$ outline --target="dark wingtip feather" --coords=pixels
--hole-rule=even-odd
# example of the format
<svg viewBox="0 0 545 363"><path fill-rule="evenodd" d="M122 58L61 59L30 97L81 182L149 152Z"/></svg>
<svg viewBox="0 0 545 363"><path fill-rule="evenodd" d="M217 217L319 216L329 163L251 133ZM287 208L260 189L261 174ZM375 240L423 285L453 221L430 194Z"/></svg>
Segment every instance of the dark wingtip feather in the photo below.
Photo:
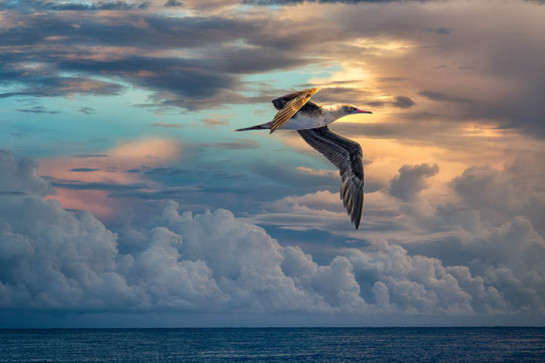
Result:
<svg viewBox="0 0 545 363"><path fill-rule="evenodd" d="M308 144L323 155L339 169L342 178L342 182L339 195L350 219L356 230L359 228L362 217L364 198L364 174L363 169L361 147L357 142L350 140L332 132L325 126L320 128L297 131Z"/></svg>

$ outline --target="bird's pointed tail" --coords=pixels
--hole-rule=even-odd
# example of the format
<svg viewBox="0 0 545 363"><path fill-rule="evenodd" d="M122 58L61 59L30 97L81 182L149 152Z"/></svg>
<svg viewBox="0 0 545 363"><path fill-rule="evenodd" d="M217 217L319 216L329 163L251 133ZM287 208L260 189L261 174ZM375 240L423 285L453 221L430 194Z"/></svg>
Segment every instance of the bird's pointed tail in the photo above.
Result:
<svg viewBox="0 0 545 363"><path fill-rule="evenodd" d="M270 126L271 122L267 122L267 123L262 124L249 127L245 128L237 129L233 131L244 131L255 130L270 129Z"/></svg>

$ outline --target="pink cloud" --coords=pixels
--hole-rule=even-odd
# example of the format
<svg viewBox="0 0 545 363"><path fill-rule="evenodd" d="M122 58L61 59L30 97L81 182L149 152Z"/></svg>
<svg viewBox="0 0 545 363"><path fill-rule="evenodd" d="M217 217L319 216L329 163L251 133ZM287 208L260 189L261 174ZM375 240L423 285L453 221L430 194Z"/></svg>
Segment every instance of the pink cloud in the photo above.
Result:
<svg viewBox="0 0 545 363"><path fill-rule="evenodd" d="M70 183L100 183L121 186L142 183L150 184L141 173L132 171L142 168L150 168L159 166L181 157L182 151L180 144L174 140L154 138L123 143L99 155L84 158L74 157L61 157L45 159L40 162L39 175L50 177L54 180ZM119 208L121 202L109 198L108 192L103 190L79 190L75 190L56 185L55 190L56 194L47 196L46 199L58 199L64 208L89 210L100 216L112 216Z"/></svg>

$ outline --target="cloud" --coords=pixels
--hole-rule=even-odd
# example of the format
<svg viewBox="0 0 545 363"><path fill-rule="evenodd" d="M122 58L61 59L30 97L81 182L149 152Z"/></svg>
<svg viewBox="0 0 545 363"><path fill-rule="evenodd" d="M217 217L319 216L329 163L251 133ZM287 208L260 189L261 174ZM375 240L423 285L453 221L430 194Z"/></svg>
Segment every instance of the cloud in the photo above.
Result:
<svg viewBox="0 0 545 363"><path fill-rule="evenodd" d="M333 3L346 4L358 4L371 3L373 4L378 3L382 3L399 2L399 0L274 0L270 1L264 0L244 0L244 4L245 3L260 5L272 5L270 4L279 5L291 5L307 3L318 3L329 4ZM434 0L415 0L419 2L433 1ZM406 0L403 2L409 2L412 0Z"/></svg>
<svg viewBox="0 0 545 363"><path fill-rule="evenodd" d="M545 175L541 169L536 170L535 154L520 158L500 170L484 167L470 167L449 182L452 194L430 204L430 194L422 194L427 185L426 180L440 172L437 164L404 165L386 187L367 194L361 231L351 232L343 222L346 218L336 192L325 191L299 196L290 196L269 204L266 212L253 217L251 221L267 226L277 226L299 230L321 230L337 235L335 247L349 249L348 258L353 266L362 296L369 305L375 303L387 311L434 311L439 314L496 314L507 311L531 311L538 313L545 310L545 274L545 231L541 222L545 211L545 201L540 181ZM351 245L355 239L371 243L368 247L353 249ZM316 244L311 250L318 252L321 248Z"/></svg>
<svg viewBox="0 0 545 363"><path fill-rule="evenodd" d="M70 169L70 171L75 172L92 172L100 170L99 168L72 168L74 169Z"/></svg>
<svg viewBox="0 0 545 363"><path fill-rule="evenodd" d="M108 155L106 154L77 154L72 156L75 158L80 158L84 159L89 158L95 158L108 157Z"/></svg>
<svg viewBox="0 0 545 363"><path fill-rule="evenodd" d="M336 248L337 254L325 264L318 264L311 255L296 246L282 246L262 228L237 218L225 209L195 215L189 211L182 212L179 203L170 201L140 224L128 223L114 233L88 212L67 211L56 201L41 198L49 183L36 175L37 165L3 150L0 168L5 171L0 179L0 189L15 191L1 196L0 216L0 306L4 308L107 312L123 310L132 312L171 311L230 314L240 312L266 314L288 312L366 316L380 314L478 316L494 314L543 314L545 287L544 271L545 241L526 218L519 217L474 238L441 242L423 241L404 245L382 242L358 247ZM277 210L285 210L286 205L309 212L308 206L317 211L338 208L338 197L327 192L277 202ZM433 166L406 167L400 175L415 173L419 176L433 174Z"/></svg>
<svg viewBox="0 0 545 363"><path fill-rule="evenodd" d="M328 36L334 37L339 32L338 38L344 41L336 43L337 60L341 60L343 70L332 74L327 80L352 80L345 88L354 88L354 95L360 94L358 101L371 105L385 106L385 100L400 93L415 100L418 105L415 109L421 115L434 115L431 119L449 123L469 122L515 128L533 135L543 135L542 124L538 122L543 110L534 96L543 88L544 81L536 71L542 55L529 49L537 49L537 39L534 35L540 28L535 6L512 0L490 12L480 3L458 6L453 2L414 5L409 2L381 4L362 4L355 6L340 4L304 4L305 13L299 12L297 26L311 26L311 19L326 13L331 22L321 24L322 30L314 30L321 38L302 47L329 42ZM500 44L498 34L502 34L514 8L525 13L521 17L518 37L528 44L528 51L520 50L514 58L512 50L520 47L520 42L513 40ZM487 23L468 21L467 12L470 8L472 16L485 11L489 15ZM447 24L451 31L448 36L427 30L437 28L437 24ZM377 79L398 79L398 81L374 83ZM280 7L287 14L292 10ZM431 12L426 14L422 12L423 7ZM316 77L314 81L319 82L322 77ZM427 59L423 63L415 59Z"/></svg>
<svg viewBox="0 0 545 363"><path fill-rule="evenodd" d="M41 175L48 177L51 185L55 188L54 198L62 203L64 208L80 210L89 210L101 216L112 216L121 206L121 202L109 197L113 195L121 196L125 193L144 191L148 194L156 191L157 185L143 177L144 173L137 173L132 171L144 171L159 167L171 161L181 158L182 154L182 147L175 139L149 138L135 141L122 143L104 153L94 154L82 154L71 157L50 158L42 160L40 168ZM80 193L83 189L86 193Z"/></svg>
<svg viewBox="0 0 545 363"><path fill-rule="evenodd" d="M164 6L168 8L183 7L184 5L181 1L175 0L167 0L169 1L165 2Z"/></svg>
<svg viewBox="0 0 545 363"><path fill-rule="evenodd" d="M86 115L92 114L96 113L96 110L90 107L82 107L78 110L81 112L85 114Z"/></svg>
<svg viewBox="0 0 545 363"><path fill-rule="evenodd" d="M253 216L248 220L260 225L305 230L316 230L334 234L336 243L342 246L347 246L345 238L363 239L371 241L376 239L381 240L390 236L389 234L396 236L400 234L411 235L410 228L400 210L402 206L395 198L380 192L366 193L362 223L360 228L357 232L352 227L340 200L338 191L321 190L316 192L299 195L293 195L265 204L264 211Z"/></svg>
<svg viewBox="0 0 545 363"><path fill-rule="evenodd" d="M501 225L511 220L513 216L524 216L529 219L542 236L545 236L545 229L541 221L545 214L545 196L539 185L545 176L545 172L535 165L537 155L530 155L518 159L501 171L488 167L474 167L466 169L463 174L451 181L451 186L467 208L478 211L481 218L496 225Z"/></svg>
<svg viewBox="0 0 545 363"><path fill-rule="evenodd" d="M61 111L56 111L58 110L53 111L47 110L46 107L42 106L33 106L33 107L26 109L18 109L17 111L26 113L45 114L58 114L63 112Z"/></svg>
<svg viewBox="0 0 545 363"><path fill-rule="evenodd" d="M23 77L23 72L18 72L18 76L9 75L9 78L4 78L0 80L0 84L8 85L15 83L21 83L22 88L15 91L0 93L0 98L4 98L22 96L39 97L68 96L82 93L92 95L116 95L122 92L123 86L115 83L99 81L87 78L58 76L58 77L47 76L39 74ZM39 113L40 109L28 111L22 112L32 112ZM24 83L20 81L24 79Z"/></svg>
<svg viewBox="0 0 545 363"><path fill-rule="evenodd" d="M480 3L433 2L351 1L321 3L285 1L276 4L295 4L304 9L293 19L291 7L248 7L245 13L230 0L203 4L192 1L184 3L193 12L183 17L175 17L163 12L164 6L138 10L137 5L120 2L94 2L88 6L124 8L130 6L132 10L95 13L91 11L83 18L70 11L25 12L18 6L9 6L10 19L0 37L0 44L17 50L17 57L10 53L3 54L0 61L3 84L10 87L0 97L43 97L82 94L108 95L121 94L128 84L150 91L151 97L140 105L163 108L180 107L192 110L219 108L226 104L251 104L271 98L251 95L245 77L252 74L299 69L313 65L325 68L331 63L339 64L343 71L329 73L333 77L316 77L309 83L338 85L322 91L325 101L352 102L377 107L416 110L401 117L413 119L425 116L443 124L463 121L523 130L534 135L543 135L541 99L544 82L538 75L542 62L538 38L540 22L533 3L509 1L491 10ZM497 36L511 20L514 7L522 13L513 37ZM37 2L51 6L76 6L71 3ZM478 21L484 11L488 14L487 22ZM326 21L315 23L316 17L323 17ZM438 110L436 102L440 102L445 106ZM346 78L338 78L344 71Z"/></svg>
<svg viewBox="0 0 545 363"><path fill-rule="evenodd" d="M75 180L73 181L61 180L63 181L51 181L52 186L59 188L65 189L78 190L102 190L110 192L118 191L123 190L130 190L141 189L145 187L142 185L137 185L109 183L93 182L84 182ZM75 171L72 168L71 171Z"/></svg>
<svg viewBox="0 0 545 363"><path fill-rule="evenodd" d="M51 186L42 178L38 176L37 170L37 163L31 159L25 158L15 158L13 154L9 151L4 149L0 149L0 170L3 170L0 174L0 190L7 192L18 192L31 193L42 196L51 192L52 190Z"/></svg>
<svg viewBox="0 0 545 363"><path fill-rule="evenodd" d="M200 148L216 148L230 150L236 150L253 149L258 147L258 143L254 140L239 139L241 140L237 140L229 142L204 143L199 144L195 147Z"/></svg>
<svg viewBox="0 0 545 363"><path fill-rule="evenodd" d="M205 126L209 128L214 129L219 126L226 126L230 124L227 121L209 118L202 120L201 121Z"/></svg>
<svg viewBox="0 0 545 363"><path fill-rule="evenodd" d="M147 2L133 4L117 0L119 1L102 1L90 3L68 2L36 2L39 8L44 10L63 11L124 11L136 9L145 9L149 6Z"/></svg>
<svg viewBox="0 0 545 363"><path fill-rule="evenodd" d="M182 149L167 142L141 143L64 158L42 159L42 179L24 174L23 159L3 163L0 194L6 209L20 217L1 216L0 228L7 241L28 241L30 247L49 246L39 258L30 257L32 248L25 249L16 266L37 265L41 258L61 267L60 279L41 290L36 286L27 300L42 306L88 306L82 300L63 298L49 305L38 296L65 296L50 292L63 279L77 287L74 291L105 310L117 305L124 309L186 309L199 305L211 311L239 311L250 305L256 311L281 311L282 299L264 298L257 286L270 286L269 293L289 297L295 306L306 304L315 311L340 311L432 314L541 314L543 307L543 244L545 212L542 185L543 86L540 35L542 20L535 4L508 1L492 8L478 3L438 2L434 3L314 4L309 2L288 7L237 7L235 1L200 2L188 0L183 8L164 9L164 1L151 3L147 9L84 11L52 10L9 3L1 16L0 42L5 51L0 56L1 97L79 97L83 95L119 95L133 88L150 99L131 98L142 105L202 110L189 122L224 132L222 110L212 115L209 110L229 106L229 119L259 116L259 104L300 85L323 85L316 102L346 102L379 108L372 117L345 119L331 127L361 143L366 157L366 197L363 223L359 231L352 230L338 197L338 175L321 159L285 150L289 145L308 152L287 135L286 147L274 150L275 140L258 143L218 138L218 143L205 143L221 160L200 159L198 140ZM221 275L217 262L184 250L191 238L214 241L223 247L243 250L255 239L272 262L270 269L244 275L246 280ZM91 282L71 278L71 264L55 258L54 240L94 245L93 236L117 247L104 261L112 262L107 269L94 266L80 270ZM195 214L184 225L163 219L166 199L179 200L176 213L192 209ZM124 283L113 284L119 306L88 289L108 280L104 272ZM261 230L259 236L224 241L214 236L216 225L235 231ZM277 161L230 160L228 153L245 154L238 148L279 155ZM45 215L57 216L47 229L26 231L21 214L39 226ZM48 104L47 108L21 107L27 119L58 108ZM188 283L178 292L162 262ZM17 284L11 279L0 296L14 296ZM21 256L11 243L5 245L6 256ZM55 280L47 269L39 271L45 282ZM91 264L83 251L73 260ZM103 222L82 216L91 209ZM36 196L61 200L61 208ZM387 266L389 254L403 269ZM203 211L211 206L231 209L208 213ZM225 250L234 267L244 265ZM176 124L161 121L156 127L171 127ZM149 280L159 286L152 293ZM111 214L124 221L112 223ZM372 267L356 261L374 261ZM148 127L150 133L167 131Z"/></svg>
<svg viewBox="0 0 545 363"><path fill-rule="evenodd" d="M325 176L335 178L335 180L338 180L338 174L340 174L336 171L330 170L318 170L300 166L300 167L295 168L300 172L312 175L319 176Z"/></svg>
<svg viewBox="0 0 545 363"><path fill-rule="evenodd" d="M444 35L450 34L452 30L450 28L442 27L439 27L435 28L427 28L425 29L431 32L434 32L438 34L446 34Z"/></svg>
<svg viewBox="0 0 545 363"><path fill-rule="evenodd" d="M237 72L236 68L250 70L258 66L268 69L264 62L254 62L261 50L241 55L254 65L244 65L243 59L232 53L245 50L233 50L229 47L222 47L220 43L233 41L252 31L255 24L216 17L188 17L184 19L148 14L89 16L79 19L76 27L72 21L76 15L71 13L62 15L55 12L36 14L19 14L15 8L9 11L14 17L22 20L17 29L7 27L2 33L0 43L19 48L17 58L5 53L1 58L2 84L11 86L9 90L0 94L0 98L23 96L43 97L63 96L81 93L96 95L120 94L125 88L115 81L121 80L152 91L154 95L150 100L156 105L177 106L193 109L212 106L219 101L213 97L223 97L222 104L228 98L239 100L243 98L235 91L241 88L238 79L226 72ZM212 54L200 50L199 60L192 56L141 56L145 49L172 49L201 47L203 43L216 46ZM278 59L277 66L291 60L285 57L285 61ZM96 80L110 77L111 81ZM33 44L43 44L37 48ZM78 76L65 76L72 73Z"/></svg>
<svg viewBox="0 0 545 363"><path fill-rule="evenodd" d="M292 190L309 190L324 188L340 188L340 177L337 171L333 174L323 173L314 173L305 172L297 167L287 166L284 163L276 161L262 161L256 164L251 165L249 169L255 174L269 182L282 187L283 191L287 185Z"/></svg>
<svg viewBox="0 0 545 363"><path fill-rule="evenodd" d="M379 107L392 106L403 109L407 109L412 107L416 104L411 98L404 96L396 96L393 101L366 101L365 103L370 106L373 107Z"/></svg>
<svg viewBox="0 0 545 363"><path fill-rule="evenodd" d="M425 179L435 175L440 171L437 163L432 166L425 164L412 166L406 165L399 169L399 176L397 176L390 182L390 194L406 202L413 202L417 198L419 194L426 186Z"/></svg>
<svg viewBox="0 0 545 363"><path fill-rule="evenodd" d="M183 124L171 123L165 123L159 122L161 123L154 123L150 125L154 127L171 128L180 128L184 126Z"/></svg>
<svg viewBox="0 0 545 363"><path fill-rule="evenodd" d="M403 247L385 243L378 246L376 252L353 249L349 250L348 260L352 263L359 281L364 281L370 288L369 294L376 304L386 311L410 311L414 313L439 314L472 315L477 312L484 313L496 313L507 308L507 303L495 287L486 286L482 278L472 276L470 270L464 266L443 266L439 259L425 257L420 255L410 256Z"/></svg>
<svg viewBox="0 0 545 363"><path fill-rule="evenodd" d="M422 91L418 94L430 100L437 101L442 101L456 103L471 103L471 100L461 97L446 94L441 92L433 91Z"/></svg>
<svg viewBox="0 0 545 363"><path fill-rule="evenodd" d="M351 310L364 307L350 264L345 258L339 257L326 266L319 266L297 249L290 249L290 254L311 265L298 267L293 261L284 261L285 250L259 227L239 221L228 211L222 210L194 216L189 212L179 214L177 203L171 202L166 205L161 215L153 217L146 226L130 227L130 231L122 231L122 242L89 212L70 212L65 210L54 200L45 200L31 190L29 195L6 195L0 209L0 257L2 261L0 271L1 307L106 310L123 308L137 311L161 308L198 311L242 311L249 312L294 311L328 311ZM6 152L9 158L2 158L2 169L16 172L11 174L27 176L27 185L35 180L13 156ZM121 253L120 249L128 249L132 253ZM1 187L5 188L6 179L2 179ZM289 276L284 273L283 268L290 270Z"/></svg>
<svg viewBox="0 0 545 363"><path fill-rule="evenodd" d="M410 108L415 105L415 102L411 99L409 97L403 96L397 96L392 104L396 107L404 109Z"/></svg>

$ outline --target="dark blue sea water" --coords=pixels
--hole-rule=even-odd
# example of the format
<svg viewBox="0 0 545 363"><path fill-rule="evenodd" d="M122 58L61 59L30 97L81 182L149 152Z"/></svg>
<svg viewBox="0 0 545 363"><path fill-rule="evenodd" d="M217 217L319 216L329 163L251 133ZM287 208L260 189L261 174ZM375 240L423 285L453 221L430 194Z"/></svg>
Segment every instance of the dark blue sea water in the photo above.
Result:
<svg viewBox="0 0 545 363"><path fill-rule="evenodd" d="M545 362L545 328L274 328L270 329L109 329L59 330L0 330L0 362L22 361L51 362L131 362L154 361L271 361L313 361L336 362L363 361L390 362L519 362L524 361Z"/></svg>

